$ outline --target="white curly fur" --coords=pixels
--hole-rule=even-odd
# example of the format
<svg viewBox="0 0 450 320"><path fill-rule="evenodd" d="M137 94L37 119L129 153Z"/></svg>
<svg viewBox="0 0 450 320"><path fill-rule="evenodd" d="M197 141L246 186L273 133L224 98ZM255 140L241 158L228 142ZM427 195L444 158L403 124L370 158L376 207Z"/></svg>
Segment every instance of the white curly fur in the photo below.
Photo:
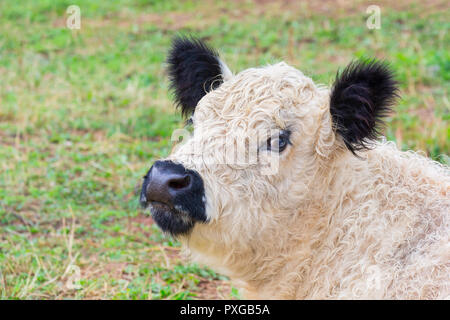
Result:
<svg viewBox="0 0 450 320"><path fill-rule="evenodd" d="M311 79L284 63L249 70L231 76L217 89L205 95L199 103L193 116L194 128L193 136L171 154L169 158L199 172L205 182L208 224L196 224L191 234L181 238L191 257L230 277L243 288L245 298L284 299L435 299L450 297L450 244L449 240L450 176L448 168L416 153L399 151L392 142L374 142L372 150L361 152L359 158L351 154L333 128L329 108L329 90L315 85ZM267 152L262 154L260 161L271 157L279 157L279 172L275 175L261 175L260 162L253 166L239 167L224 164L224 148L228 146L219 137L242 139L256 130L290 128L292 145L280 154ZM202 151L194 150L195 143L202 145Z"/></svg>

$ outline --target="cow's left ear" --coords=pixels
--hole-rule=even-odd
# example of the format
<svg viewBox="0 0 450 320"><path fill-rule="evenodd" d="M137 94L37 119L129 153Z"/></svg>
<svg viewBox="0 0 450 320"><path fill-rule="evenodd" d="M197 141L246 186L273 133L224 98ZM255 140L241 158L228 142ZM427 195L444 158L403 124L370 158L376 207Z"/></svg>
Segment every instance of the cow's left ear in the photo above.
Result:
<svg viewBox="0 0 450 320"><path fill-rule="evenodd" d="M330 103L330 110L335 130L343 139L348 149L354 154L356 151L368 148L368 143L378 137L380 130L384 124L383 119L392 111L391 108L398 96L397 84L392 73L387 64L375 60L351 62L343 72L337 75L331 94Z"/></svg>
<svg viewBox="0 0 450 320"><path fill-rule="evenodd" d="M221 61L217 52L205 43L198 39L191 37L185 37L181 36L174 39L167 58L170 86L174 93L177 106L181 107L182 115L187 116L193 113L199 101L208 91L213 90L220 86L228 77L231 77L231 72L225 64Z"/></svg>

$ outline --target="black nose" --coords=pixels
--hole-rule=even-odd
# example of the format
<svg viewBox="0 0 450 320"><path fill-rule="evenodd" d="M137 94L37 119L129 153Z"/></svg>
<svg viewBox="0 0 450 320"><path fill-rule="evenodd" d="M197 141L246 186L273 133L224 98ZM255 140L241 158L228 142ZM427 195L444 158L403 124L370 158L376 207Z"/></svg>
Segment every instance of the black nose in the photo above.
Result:
<svg viewBox="0 0 450 320"><path fill-rule="evenodd" d="M141 205L144 207L150 207L153 217L156 222L164 231L168 231L174 235L189 232L193 227L196 222L207 222L205 210L206 201L203 180L197 171L193 170L187 169L181 164L177 164L171 161L156 161L150 169L145 177L142 187L140 198Z"/></svg>
<svg viewBox="0 0 450 320"><path fill-rule="evenodd" d="M198 173L192 170L187 170L183 165L175 163L171 161L156 161L148 172L143 185L140 202L144 206L150 202L158 202L163 203L173 208L178 202L184 202L183 199L193 197L203 197L203 182Z"/></svg>
<svg viewBox="0 0 450 320"><path fill-rule="evenodd" d="M141 196L141 202L149 202L153 201L160 202L173 207L175 199L189 193L192 188L192 181L193 179L192 174L188 173L185 168L181 165L170 162L157 161L152 167L147 176L146 181L147 182Z"/></svg>

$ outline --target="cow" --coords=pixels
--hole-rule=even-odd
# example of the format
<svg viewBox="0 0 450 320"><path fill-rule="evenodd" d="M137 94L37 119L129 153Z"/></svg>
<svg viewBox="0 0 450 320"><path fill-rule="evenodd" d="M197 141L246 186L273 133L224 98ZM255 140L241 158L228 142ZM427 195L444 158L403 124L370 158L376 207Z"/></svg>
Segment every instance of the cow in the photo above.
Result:
<svg viewBox="0 0 450 320"><path fill-rule="evenodd" d="M389 64L374 59L354 61L338 73L331 88L316 84L301 72L283 62L247 70L233 74L215 49L198 38L179 36L174 39L167 59L169 79L176 103L190 123L191 135L176 146L167 158L154 162L144 179L140 196L141 205L150 209L153 219L163 231L179 239L193 260L206 265L229 277L242 289L243 297L250 299L438 299L450 297L450 172L449 167L434 161L417 152L399 150L394 143L380 137L385 120L399 96L398 84ZM253 161L235 161L229 155L232 150Z"/></svg>

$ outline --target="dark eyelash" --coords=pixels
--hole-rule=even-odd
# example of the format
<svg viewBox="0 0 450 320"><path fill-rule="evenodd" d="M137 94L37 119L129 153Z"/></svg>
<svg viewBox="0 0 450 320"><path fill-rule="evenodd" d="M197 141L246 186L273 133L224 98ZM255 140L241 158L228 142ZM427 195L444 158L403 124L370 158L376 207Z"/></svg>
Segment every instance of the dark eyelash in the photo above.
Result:
<svg viewBox="0 0 450 320"><path fill-rule="evenodd" d="M291 132L290 130L281 130L278 137L279 140L282 136L283 139L286 139L286 145L280 150L277 151L280 152L284 151L287 146L288 145L292 145L290 138ZM271 150L272 138L270 137L267 141L267 150Z"/></svg>
<svg viewBox="0 0 450 320"><path fill-rule="evenodd" d="M291 131L289 130L281 130L280 136L282 134L284 134L287 139L288 144L292 144L290 139L291 135Z"/></svg>

